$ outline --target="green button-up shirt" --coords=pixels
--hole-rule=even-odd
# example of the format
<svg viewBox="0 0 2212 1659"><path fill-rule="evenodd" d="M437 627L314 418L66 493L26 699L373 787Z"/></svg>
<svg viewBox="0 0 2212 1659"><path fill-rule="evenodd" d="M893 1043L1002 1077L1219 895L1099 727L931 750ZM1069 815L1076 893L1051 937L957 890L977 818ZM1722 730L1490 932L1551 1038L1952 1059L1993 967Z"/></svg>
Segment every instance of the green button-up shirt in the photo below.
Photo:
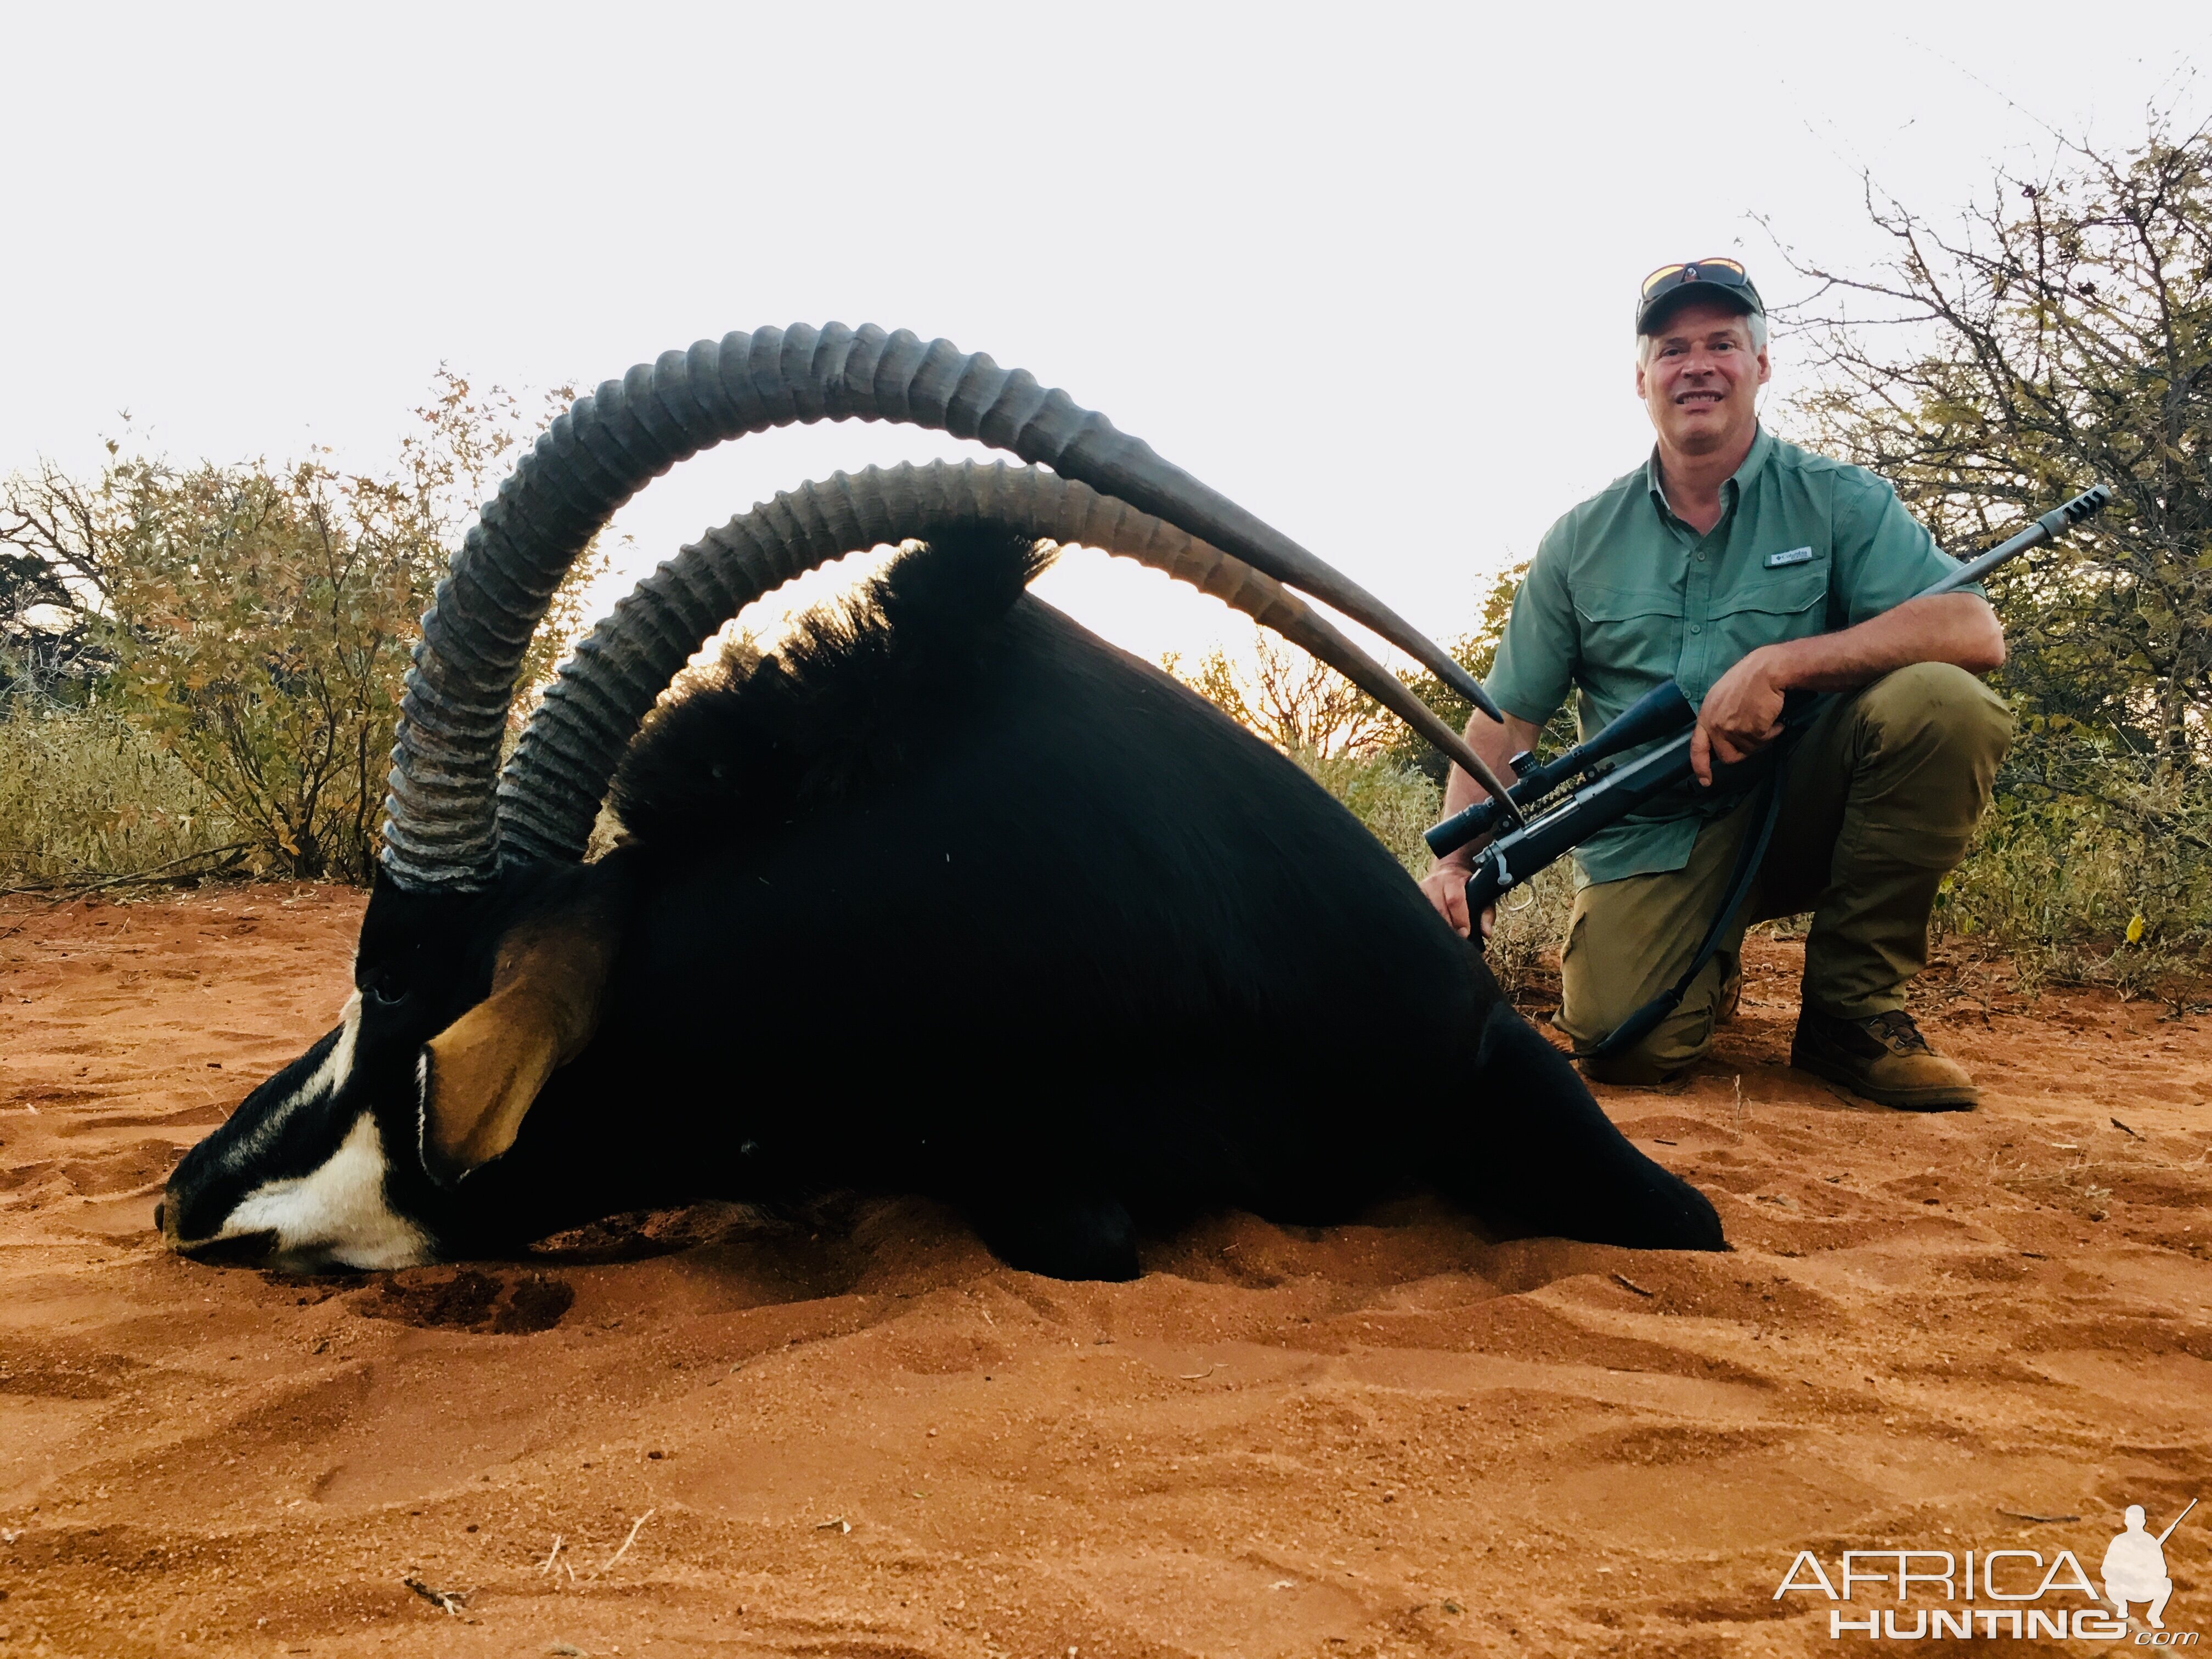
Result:
<svg viewBox="0 0 2212 1659"><path fill-rule="evenodd" d="M1671 512L1661 487L1656 455L1560 519L1543 538L1515 602L1486 687L1506 712L1541 726L1574 690L1578 729L1587 737L1669 678L1698 705L1724 672L1755 647L1856 624L1912 597L1956 568L1881 477L1778 441L1761 428L1742 465L1723 487L1723 517L1704 537ZM1683 868L1705 818L1732 804L1698 792L1662 799L1590 838L1575 854L1583 883Z"/></svg>

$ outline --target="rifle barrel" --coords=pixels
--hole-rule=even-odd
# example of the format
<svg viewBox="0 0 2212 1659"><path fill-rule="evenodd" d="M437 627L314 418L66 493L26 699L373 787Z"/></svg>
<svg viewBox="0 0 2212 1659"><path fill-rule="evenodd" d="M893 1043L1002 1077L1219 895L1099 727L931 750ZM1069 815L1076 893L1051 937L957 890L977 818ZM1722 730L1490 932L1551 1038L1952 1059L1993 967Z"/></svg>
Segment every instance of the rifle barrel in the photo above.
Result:
<svg viewBox="0 0 2212 1659"><path fill-rule="evenodd" d="M2108 504L2112 495L2109 486L2100 483L2054 509L1997 546L1964 564L1915 597L1930 597L1972 584L2018 555L2047 543Z"/></svg>
<svg viewBox="0 0 2212 1659"><path fill-rule="evenodd" d="M2198 1500L2193 1498L2186 1507L2158 1537L2157 1541L2161 1547L2188 1514L2196 1506Z"/></svg>

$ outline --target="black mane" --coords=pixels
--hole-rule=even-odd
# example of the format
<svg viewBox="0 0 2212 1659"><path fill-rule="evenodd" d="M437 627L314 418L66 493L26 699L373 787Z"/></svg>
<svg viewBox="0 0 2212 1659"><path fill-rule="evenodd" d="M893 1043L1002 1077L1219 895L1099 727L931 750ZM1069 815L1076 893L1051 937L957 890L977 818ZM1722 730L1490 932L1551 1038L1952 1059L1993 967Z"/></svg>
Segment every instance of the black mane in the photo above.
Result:
<svg viewBox="0 0 2212 1659"><path fill-rule="evenodd" d="M963 526L903 552L854 596L807 613L780 649L751 665L727 662L705 684L656 711L626 753L611 787L614 809L630 836L647 843L688 841L709 831L719 839L740 838L834 802L848 800L914 767L954 720L999 641L1007 614L1054 556L1055 549L1000 525Z"/></svg>

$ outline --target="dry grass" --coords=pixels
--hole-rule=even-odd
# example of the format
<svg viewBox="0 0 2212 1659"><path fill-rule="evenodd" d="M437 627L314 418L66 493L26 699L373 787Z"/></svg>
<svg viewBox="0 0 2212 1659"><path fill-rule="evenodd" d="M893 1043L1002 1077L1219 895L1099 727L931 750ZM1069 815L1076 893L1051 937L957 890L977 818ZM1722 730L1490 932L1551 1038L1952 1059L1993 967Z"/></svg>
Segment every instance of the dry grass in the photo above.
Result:
<svg viewBox="0 0 2212 1659"><path fill-rule="evenodd" d="M1572 860L1562 858L1507 896L1516 908L1502 904L1486 952L1492 972L1510 996L1522 1002L1539 979L1556 977L1557 954L1565 938L1574 898Z"/></svg>
<svg viewBox="0 0 2212 1659"><path fill-rule="evenodd" d="M1385 754L1322 756L1293 750L1291 757L1360 820L1416 878L1427 871L1431 859L1421 834L1442 816L1442 789L1415 769L1401 764Z"/></svg>
<svg viewBox="0 0 2212 1659"><path fill-rule="evenodd" d="M2173 1157L2174 1143L2166 1137L2148 1137L2112 1120L2112 1133L2099 1127L2082 1133L2081 1140L2044 1140L2041 1147L2068 1156L2061 1162L2043 1161L2035 1147L2005 1158L1993 1153L1988 1169L1993 1184L2038 1203L2049 1204L2094 1220L2103 1220L2112 1207L2116 1191L2124 1200L2161 1202L2200 1178L2212 1154L2192 1146L2180 1158Z"/></svg>
<svg viewBox="0 0 2212 1659"><path fill-rule="evenodd" d="M1421 833L1443 816L1443 791L1425 775L1384 753L1359 757L1293 757L1353 813L1416 878L1427 872L1431 859ZM1571 866L1563 860L1516 891L1512 908L1502 908L1487 951L1490 967L1509 995L1517 995L1563 941L1572 902Z"/></svg>
<svg viewBox="0 0 2212 1659"><path fill-rule="evenodd" d="M18 889L62 886L167 869L183 872L215 862L212 855L240 838L223 810L173 756L120 717L100 707L78 708L17 697L0 709L0 884Z"/></svg>
<svg viewBox="0 0 2212 1659"><path fill-rule="evenodd" d="M2032 992L2045 982L2109 985L2128 995L2154 994L2169 983L2201 981L2212 963L2212 806L2199 789L2115 789L2111 799L2030 802L2001 798L1967 859L1945 884L1935 919L1938 930L2008 957L2022 988Z"/></svg>

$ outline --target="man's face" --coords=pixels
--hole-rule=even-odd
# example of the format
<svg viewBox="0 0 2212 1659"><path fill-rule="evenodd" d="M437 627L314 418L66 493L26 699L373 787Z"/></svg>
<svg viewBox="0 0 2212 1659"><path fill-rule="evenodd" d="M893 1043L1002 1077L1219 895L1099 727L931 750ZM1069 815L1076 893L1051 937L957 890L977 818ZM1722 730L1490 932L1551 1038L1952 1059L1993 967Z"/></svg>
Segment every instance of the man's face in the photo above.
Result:
<svg viewBox="0 0 2212 1659"><path fill-rule="evenodd" d="M1741 441L1754 425L1756 391L1771 374L1766 351L1753 349L1748 319L1728 301L1698 300L1683 302L1662 323L1636 374L1637 389L1664 445L1686 454L1705 454Z"/></svg>

